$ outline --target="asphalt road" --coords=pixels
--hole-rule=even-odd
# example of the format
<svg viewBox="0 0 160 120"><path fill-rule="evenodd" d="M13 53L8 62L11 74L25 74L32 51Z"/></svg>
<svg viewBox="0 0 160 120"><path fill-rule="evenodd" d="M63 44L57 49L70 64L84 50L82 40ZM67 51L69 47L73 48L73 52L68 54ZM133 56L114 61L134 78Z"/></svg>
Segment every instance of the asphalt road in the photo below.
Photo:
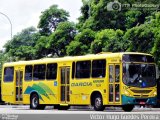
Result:
<svg viewBox="0 0 160 120"><path fill-rule="evenodd" d="M27 105L0 105L0 120L138 120L160 120L160 108L141 108L137 106L136 106L132 112L125 112L120 108L115 108L113 107L107 108L103 111L94 111L93 108L89 107L71 107L71 109L67 110L59 110L55 109L51 106L47 106L45 110L30 110L29 106Z"/></svg>
<svg viewBox="0 0 160 120"><path fill-rule="evenodd" d="M124 114L129 113L155 113L160 114L160 108L146 108L138 107L138 106L134 108L132 112L125 112L120 108L111 107L107 107L104 111L94 111L93 108L89 107L72 107L68 110L59 110L55 109L51 106L48 106L44 109L46 110L31 110L28 105L0 105L0 114L9 114L7 113L12 114L94 114L92 113L99 114L109 114L114 113L121 114L126 113Z"/></svg>

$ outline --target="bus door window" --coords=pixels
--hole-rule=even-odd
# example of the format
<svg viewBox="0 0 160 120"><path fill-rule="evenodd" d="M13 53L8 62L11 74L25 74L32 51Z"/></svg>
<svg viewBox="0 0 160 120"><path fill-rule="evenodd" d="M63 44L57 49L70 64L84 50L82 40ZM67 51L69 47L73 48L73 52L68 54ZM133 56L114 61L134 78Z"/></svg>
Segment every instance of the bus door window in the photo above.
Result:
<svg viewBox="0 0 160 120"><path fill-rule="evenodd" d="M115 100L117 103L120 99L120 94L119 83L120 79L119 81L120 77L120 67L121 66L117 65L115 67Z"/></svg>
<svg viewBox="0 0 160 120"><path fill-rule="evenodd" d="M109 102L113 102L113 84L110 84L109 87Z"/></svg>
<svg viewBox="0 0 160 120"><path fill-rule="evenodd" d="M113 65L110 65L109 68L109 82L112 83L113 83L114 79L113 75L114 77L113 70Z"/></svg>
<svg viewBox="0 0 160 120"><path fill-rule="evenodd" d="M22 101L22 89L23 75L23 71L18 71L20 70L16 71L16 101Z"/></svg>
<svg viewBox="0 0 160 120"><path fill-rule="evenodd" d="M70 101L69 93L70 89L69 87L70 81L70 68L66 68L67 72L66 70L67 74L66 77L67 75L66 80L66 100L69 101Z"/></svg>
<svg viewBox="0 0 160 120"><path fill-rule="evenodd" d="M70 90L69 85L70 81L69 83L70 79L70 68L68 67L64 67L62 68L61 69L61 100L62 102L66 102L70 101L69 96L69 92Z"/></svg>
<svg viewBox="0 0 160 120"><path fill-rule="evenodd" d="M116 65L115 68L115 82L119 82L120 76L120 70L119 65Z"/></svg>
<svg viewBox="0 0 160 120"><path fill-rule="evenodd" d="M63 67L61 70L61 101L65 101L65 69Z"/></svg>
<svg viewBox="0 0 160 120"><path fill-rule="evenodd" d="M109 102L113 102L113 98L114 99L113 97L114 93L113 95L114 91L113 87L114 77L114 66L113 65L109 65Z"/></svg>
<svg viewBox="0 0 160 120"><path fill-rule="evenodd" d="M120 95L119 84L115 84L115 101L118 102L120 101Z"/></svg>
<svg viewBox="0 0 160 120"><path fill-rule="evenodd" d="M119 102L120 100L120 84L119 86L120 82L119 84L120 80L120 65L114 65L116 64L112 65L109 65L109 102Z"/></svg>

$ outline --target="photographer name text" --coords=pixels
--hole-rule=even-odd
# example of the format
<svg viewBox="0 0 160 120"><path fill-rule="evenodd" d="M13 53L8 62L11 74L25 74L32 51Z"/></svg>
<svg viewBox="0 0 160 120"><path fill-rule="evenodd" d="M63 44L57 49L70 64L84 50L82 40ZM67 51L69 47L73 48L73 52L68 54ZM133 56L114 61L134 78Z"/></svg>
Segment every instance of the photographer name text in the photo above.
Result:
<svg viewBox="0 0 160 120"><path fill-rule="evenodd" d="M148 120L159 120L160 119L160 115L158 114L108 114L110 115L106 114L108 115L104 114L90 114L90 119L93 120L130 120L128 119L132 120L136 120L134 119L141 120L145 120L143 119Z"/></svg>

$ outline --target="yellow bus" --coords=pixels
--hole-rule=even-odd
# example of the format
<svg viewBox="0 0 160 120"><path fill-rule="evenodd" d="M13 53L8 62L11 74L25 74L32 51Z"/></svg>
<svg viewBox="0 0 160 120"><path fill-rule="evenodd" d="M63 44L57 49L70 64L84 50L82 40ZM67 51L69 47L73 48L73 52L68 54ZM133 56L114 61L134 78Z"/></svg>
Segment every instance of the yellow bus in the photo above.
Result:
<svg viewBox="0 0 160 120"><path fill-rule="evenodd" d="M7 103L16 104L29 104L31 109L44 109L46 105L53 105L57 109L69 109L70 106L87 105L92 105L96 111L102 111L107 106L121 106L124 111L132 111L135 105L155 105L156 103L157 90L156 89L156 66L153 57L149 54L133 52L124 52L120 53L109 53L91 54L82 56L55 58L45 58L37 60L26 61L22 61L6 63L3 65L2 78L1 82L2 86L2 100Z"/></svg>

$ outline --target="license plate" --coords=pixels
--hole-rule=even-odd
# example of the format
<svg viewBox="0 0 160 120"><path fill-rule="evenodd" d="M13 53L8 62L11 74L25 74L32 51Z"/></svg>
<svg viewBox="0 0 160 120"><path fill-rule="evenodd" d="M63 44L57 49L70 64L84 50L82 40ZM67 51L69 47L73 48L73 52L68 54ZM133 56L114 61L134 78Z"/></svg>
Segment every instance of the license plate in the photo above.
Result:
<svg viewBox="0 0 160 120"><path fill-rule="evenodd" d="M145 104L145 102L140 102L140 104Z"/></svg>

